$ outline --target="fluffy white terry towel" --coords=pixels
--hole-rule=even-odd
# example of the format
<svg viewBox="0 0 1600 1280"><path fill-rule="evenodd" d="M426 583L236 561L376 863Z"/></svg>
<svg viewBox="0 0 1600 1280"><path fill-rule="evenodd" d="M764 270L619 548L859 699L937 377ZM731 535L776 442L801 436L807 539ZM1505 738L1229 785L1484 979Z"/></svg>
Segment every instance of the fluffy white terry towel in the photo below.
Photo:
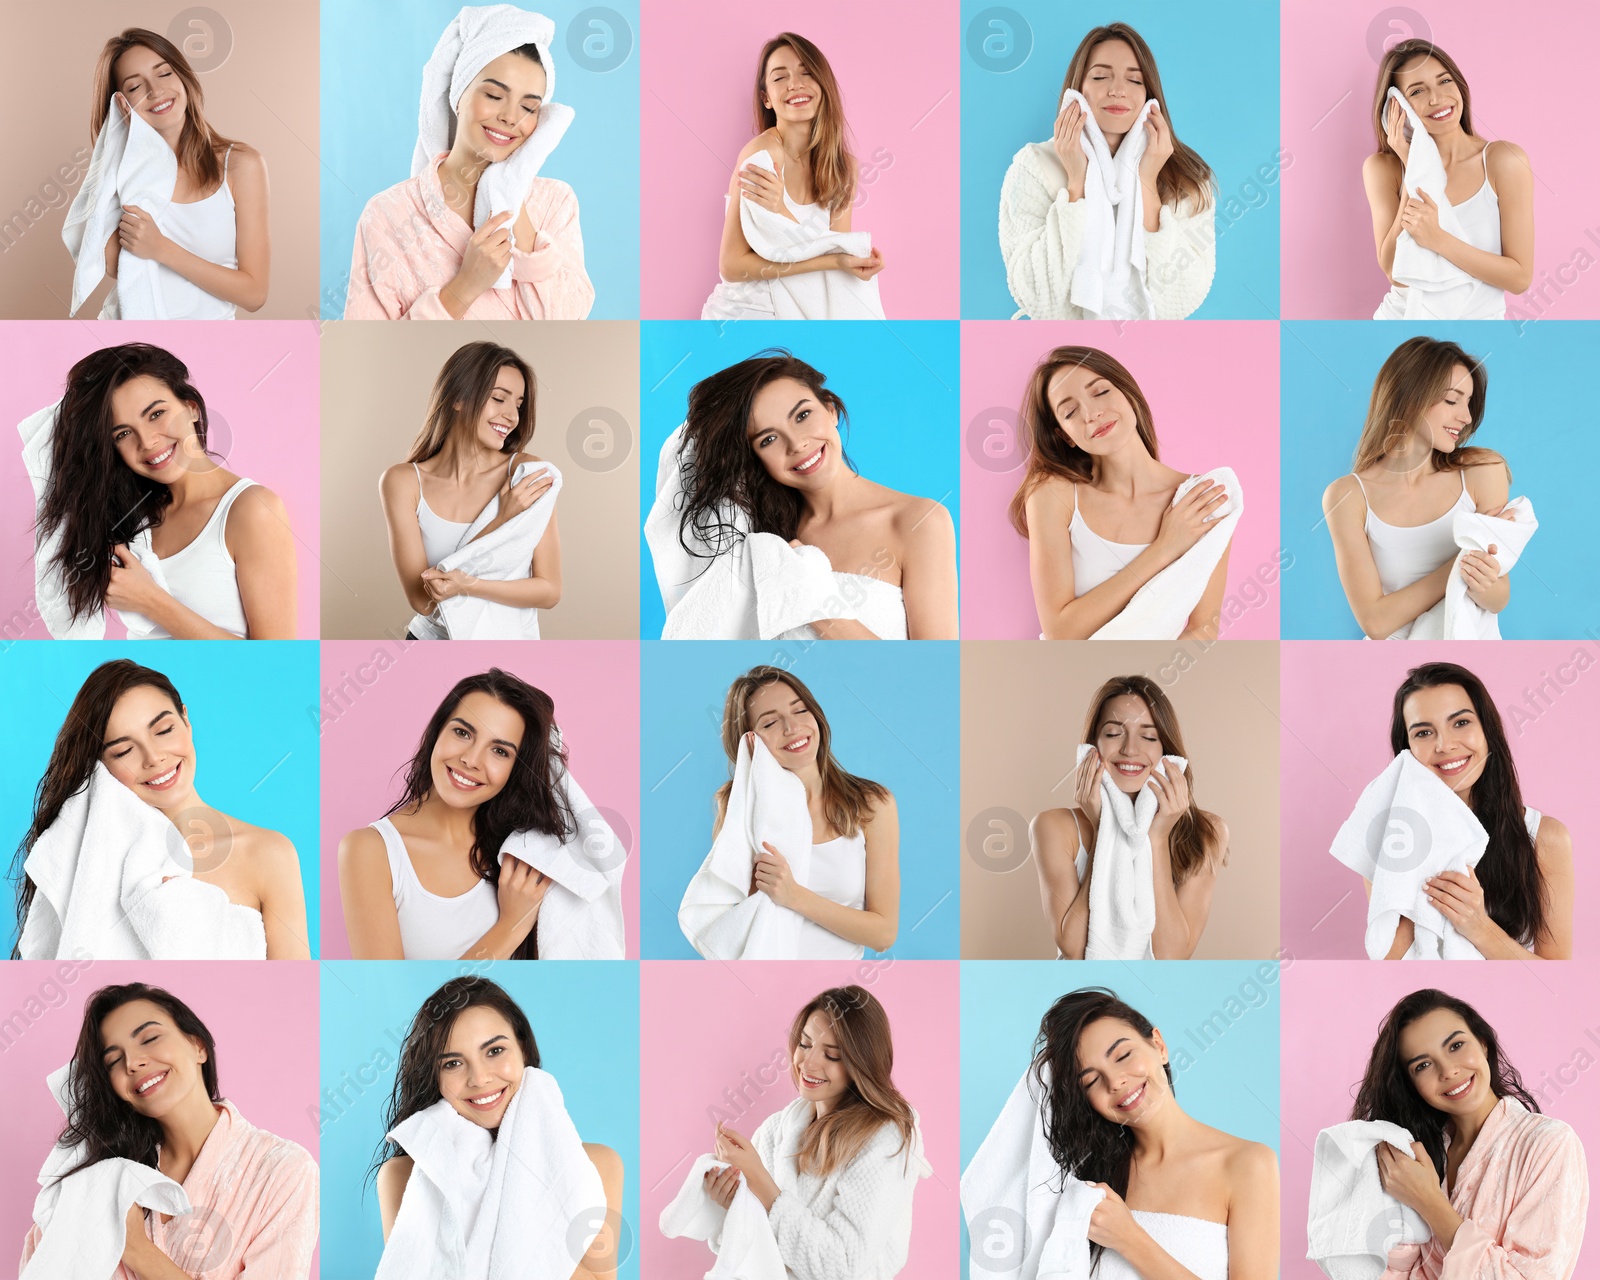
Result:
<svg viewBox="0 0 1600 1280"><path fill-rule="evenodd" d="M1375 1148L1385 1141L1410 1158L1412 1154L1412 1134L1394 1123L1378 1121L1347 1121L1323 1130L1317 1135L1309 1201L1307 1258L1315 1262L1331 1280L1379 1280L1386 1268L1388 1250L1398 1245L1427 1243L1432 1233L1421 1216L1381 1189Z"/></svg>
<svg viewBox="0 0 1600 1280"><path fill-rule="evenodd" d="M1063 1172L1055 1162L1044 1136L1042 1113L1045 1101L1028 1071L1019 1079L1001 1112L960 1178L960 1200L969 1231L972 1273L993 1280L1087 1280L1090 1275L1089 1217L1105 1193Z"/></svg>
<svg viewBox="0 0 1600 1280"><path fill-rule="evenodd" d="M1402 916L1414 921L1414 940L1404 959L1482 959L1481 955L1428 899L1423 887L1425 880L1446 871L1464 871L1477 865L1486 850L1488 834L1471 810L1436 774L1404 750L1365 788L1352 813L1335 836L1330 852L1334 857L1372 883L1365 943L1369 958L1382 959L1388 952Z"/></svg>
<svg viewBox="0 0 1600 1280"><path fill-rule="evenodd" d="M49 959L82 953L97 959L266 959L265 931L260 913L230 902L222 888L193 878L182 835L163 814L142 802L97 762L87 787L68 799L54 823L40 837L25 860L25 873L37 887L20 939L21 959Z"/></svg>
<svg viewBox="0 0 1600 1280"><path fill-rule="evenodd" d="M491 164L481 177L476 190L473 223L475 230L496 214L520 211L540 169L574 120L573 107L555 101L556 74L550 51L555 26L550 18L507 4L463 7L447 26L423 70L418 133L410 176L416 177L427 171L440 153L451 149L455 138L459 100L488 63L528 43L537 46L546 75L546 86L538 122L533 132L507 159ZM509 264L494 288L511 288L512 270Z"/></svg>
<svg viewBox="0 0 1600 1280"><path fill-rule="evenodd" d="M491 533L479 538L478 533L499 513L497 495L464 533L461 546L434 567L444 571L462 569L471 576L493 580L526 579L533 554L547 528L564 481L561 472L553 464L524 462L517 467L512 477L513 486L534 472L546 470L553 476L553 486L525 510ZM451 639L540 639L538 609L518 608L472 596L453 596L441 602L438 608Z"/></svg>
<svg viewBox="0 0 1600 1280"><path fill-rule="evenodd" d="M495 1135L463 1116L443 1099L402 1121L387 1136L416 1162L374 1278L383 1280L568 1280L604 1223L607 1206L603 1184L567 1112L555 1078L538 1068L528 1067Z"/></svg>
<svg viewBox="0 0 1600 1280"><path fill-rule="evenodd" d="M1149 831L1158 809L1157 795L1148 780L1132 798L1115 785L1109 770L1101 780L1101 809L1091 874L1086 959L1151 959L1151 937L1156 923L1153 854ZM1164 775L1186 771L1186 758L1165 754L1159 765ZM1093 746L1080 743L1076 756L1080 767Z"/></svg>
<svg viewBox="0 0 1600 1280"><path fill-rule="evenodd" d="M661 1213L658 1226L665 1237L708 1241L716 1255L716 1261L704 1280L787 1280L788 1274L766 1211L741 1177L731 1205L724 1209L706 1194L703 1180L706 1169L726 1169L727 1165L710 1154L697 1157L679 1191Z"/></svg>
<svg viewBox="0 0 1600 1280"><path fill-rule="evenodd" d="M1470 551L1486 552L1492 544L1503 576L1514 566L1539 525L1530 500L1520 496L1507 503L1507 511L1515 511L1515 518L1507 515L1491 516L1475 512L1458 512L1451 525L1456 543L1461 549L1447 584L1445 598L1389 638L1420 640L1484 640L1501 639L1497 614L1483 608L1471 599L1459 567L1462 557Z"/></svg>

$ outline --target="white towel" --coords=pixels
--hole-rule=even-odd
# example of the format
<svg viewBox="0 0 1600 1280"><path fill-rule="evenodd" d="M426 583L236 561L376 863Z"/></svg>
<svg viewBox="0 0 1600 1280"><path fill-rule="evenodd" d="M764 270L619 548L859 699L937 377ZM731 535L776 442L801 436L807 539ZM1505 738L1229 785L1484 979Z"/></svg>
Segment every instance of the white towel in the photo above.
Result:
<svg viewBox="0 0 1600 1280"><path fill-rule="evenodd" d="M574 120L573 107L555 101L555 70L550 52L555 26L548 17L507 4L463 7L447 26L423 70L418 136L410 176L417 177L433 165L437 156L453 147L457 124L456 110L462 96L489 62L526 44L536 45L547 76L538 124L531 135L506 159L487 166L476 188L473 223L475 230L496 214L521 211L536 175ZM509 265L493 287L511 288L513 271Z"/></svg>
<svg viewBox="0 0 1600 1280"><path fill-rule="evenodd" d="M60 531L36 546L34 560L36 602L43 622L54 639L104 639L105 630L104 609L72 621L62 567L57 562L60 546ZM35 495L36 513L42 505L51 474L53 434L60 405L60 401L28 416L18 425L23 444L23 461ZM128 541L128 547L163 591L170 590L152 546L151 534L147 528ZM166 632L143 615L130 611L116 611L131 640L153 639Z"/></svg>
<svg viewBox="0 0 1600 1280"><path fill-rule="evenodd" d="M1331 1280L1379 1280L1387 1268L1387 1252L1398 1245L1427 1243L1432 1232L1421 1216L1382 1189L1375 1148L1384 1141L1412 1159L1412 1135L1399 1125L1381 1121L1348 1121L1320 1131L1316 1140L1309 1200L1307 1258L1315 1262Z"/></svg>
<svg viewBox="0 0 1600 1280"><path fill-rule="evenodd" d="M193 878L182 835L164 815L142 801L97 762L87 787L67 800L56 819L31 848L24 869L37 888L18 944L22 959L49 959L82 953L99 960L138 959L266 959L265 932L260 913L230 902L222 888Z"/></svg>
<svg viewBox="0 0 1600 1280"><path fill-rule="evenodd" d="M568 1280L604 1222L607 1205L603 1183L568 1114L554 1076L528 1066L495 1135L460 1114L443 1099L404 1120L388 1134L415 1162L374 1280Z"/></svg>
<svg viewBox="0 0 1600 1280"><path fill-rule="evenodd" d="M812 825L803 781L776 761L760 737L755 737L753 752L748 739L741 740L724 821L707 857L687 886L678 913L679 926L700 955L709 959L798 959L804 916L778 905L764 892L749 892L753 865L769 842L787 859L796 882L807 884L812 846Z"/></svg>
<svg viewBox="0 0 1600 1280"><path fill-rule="evenodd" d="M1079 145L1089 160L1083 195L1086 221L1081 252L1072 274L1071 302L1096 319L1142 319L1153 315L1153 301L1147 284L1142 192L1138 169L1148 141L1146 123L1151 112L1161 110L1158 101L1148 98L1114 155L1083 94L1070 88L1063 93L1058 112L1074 101L1084 113Z"/></svg>
<svg viewBox="0 0 1600 1280"><path fill-rule="evenodd" d="M1486 552L1492 544L1503 576L1513 568L1538 526L1531 502L1525 497L1517 497L1506 505L1517 514L1514 519L1504 515L1492 516L1476 512L1460 512L1453 518L1452 529L1456 544L1460 549L1448 581L1444 598L1389 638L1420 640L1492 640L1501 639L1497 614L1480 606L1470 598L1461 569L1461 559L1470 551Z"/></svg>
<svg viewBox="0 0 1600 1280"><path fill-rule="evenodd" d="M1156 921L1153 852L1149 831L1158 809L1157 794L1148 779L1132 798L1116 786L1109 767L1100 782L1101 808L1091 873L1086 959L1152 959L1151 940ZM1186 758L1164 754L1158 766L1165 777L1186 770ZM1093 748L1090 744L1079 744L1076 757L1080 767Z"/></svg>
<svg viewBox="0 0 1600 1280"><path fill-rule="evenodd" d="M1445 871L1465 871L1481 861L1489 836L1470 808L1435 773L1404 750L1364 790L1353 812L1337 832L1330 851L1334 857L1372 883L1365 943L1370 959L1386 957L1402 917L1414 921L1414 940L1404 959L1482 959L1481 955L1427 898L1423 882Z"/></svg>
<svg viewBox="0 0 1600 1280"><path fill-rule="evenodd" d="M960 1177L960 1200L968 1228L972 1276L991 1280L1088 1280L1090 1273L1089 1218L1105 1192L1062 1171L1056 1163L1044 1135L1042 1115L1045 1099L1037 1095L1030 1069L1018 1081L1001 1112Z"/></svg>
<svg viewBox="0 0 1600 1280"><path fill-rule="evenodd" d="M704 1191L704 1173L709 1169L721 1170L729 1166L709 1154L697 1157L678 1192L659 1216L659 1228L666 1238L686 1238L708 1242L716 1255L716 1261L704 1280L788 1280L788 1275L766 1210L741 1177L731 1205L724 1209Z"/></svg>
<svg viewBox="0 0 1600 1280"><path fill-rule="evenodd" d="M536 471L548 471L554 479L551 488L525 510L493 532L480 538L477 533L492 521L498 512L498 494L463 534L461 546L434 567L446 572L460 568L473 577L502 581L528 578L533 555L548 526L564 481L560 470L548 462L523 462L514 470L513 486ZM463 594L441 601L438 610L451 639L498 640L539 638L539 611L534 608L519 608Z"/></svg>
<svg viewBox="0 0 1600 1280"><path fill-rule="evenodd" d="M79 1163L86 1153L84 1143L72 1147L54 1146L37 1176L41 1189L34 1202L33 1220L43 1234L36 1250L20 1274L20 1280L109 1280L117 1270L126 1244L126 1218L133 1204L170 1215L189 1213L192 1207L181 1185L149 1166L124 1158L105 1159L62 1178L61 1174ZM68 1110L67 1090L72 1068L70 1062L49 1075L47 1084L64 1116Z"/></svg>

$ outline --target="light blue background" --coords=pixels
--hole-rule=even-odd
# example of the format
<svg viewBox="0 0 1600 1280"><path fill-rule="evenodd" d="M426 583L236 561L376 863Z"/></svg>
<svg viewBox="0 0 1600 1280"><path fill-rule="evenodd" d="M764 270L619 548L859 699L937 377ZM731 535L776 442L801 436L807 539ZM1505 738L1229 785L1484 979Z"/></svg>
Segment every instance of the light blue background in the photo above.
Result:
<svg viewBox="0 0 1600 1280"><path fill-rule="evenodd" d="M1040 1022L1052 1003L1067 992L1091 986L1106 986L1160 1029L1169 1051L1177 1097L1186 1114L1205 1124L1279 1150L1280 967L1276 961L1189 961L1179 962L964 961L961 965L961 1165L966 1168L1031 1060ZM969 1239L964 1215L961 1228L962 1278L969 1276ZM1226 1007L1232 998L1243 1012Z"/></svg>
<svg viewBox="0 0 1600 1280"><path fill-rule="evenodd" d="M357 221L369 198L409 178L416 138L422 70L446 26L462 7L456 0L323 0L321 7L321 305L323 319L342 318ZM629 26L633 46L623 64L608 72L590 72L574 60L568 43L573 19L598 7L583 0L544 0L522 6L550 16L557 28L551 54L556 69L556 100L574 107L575 120L540 172L570 184L578 197L586 269L596 292L590 319L635 319L639 313L639 25L637 0L604 0ZM581 30L602 54L607 48L605 30L586 21Z"/></svg>
<svg viewBox="0 0 1600 1280"><path fill-rule="evenodd" d="M831 725L833 753L846 770L889 787L896 799L900 825L900 903L898 936L890 954L899 959L955 959L959 956L958 861L959 827L959 684L958 641L899 644L650 641L641 644L641 955L648 959L693 959L697 957L675 918L684 890L710 850L715 791L732 773L721 745L720 723L728 687L737 676L762 662L791 670L811 689Z"/></svg>
<svg viewBox="0 0 1600 1280"><path fill-rule="evenodd" d="M1280 178L1264 182L1257 170L1274 174L1279 146L1279 18L1277 5L1263 0L1235 0L1222 21L1214 8L1159 0L1125 0L1116 4L1070 5L1021 0L998 6L986 0L961 0L962 317L1005 320L1015 313L998 244L998 209L1003 180L1012 158L1027 142L1049 142L1068 62L1084 35L1094 27L1120 20L1132 26L1152 49L1178 137L1211 167L1218 186L1216 274L1207 298L1191 319L1261 319L1278 317ZM973 59L972 46L1021 51L1031 35L1031 51L1014 71L990 71ZM998 7L1021 16L1026 26L986 18L974 31L973 22Z"/></svg>
<svg viewBox="0 0 1600 1280"><path fill-rule="evenodd" d="M944 503L960 533L959 323L952 321L847 322L762 321L646 321L641 324L641 521L652 507L660 447L685 418L689 389L698 381L770 347L782 347L819 370L849 410L849 429L842 432L846 452L862 476L891 488ZM665 614L651 555L640 528L640 636L660 637Z"/></svg>
<svg viewBox="0 0 1600 1280"><path fill-rule="evenodd" d="M211 641L109 642L78 643L24 639L0 648L0 678L14 727L7 769L0 771L0 845L9 861L31 824L35 788L45 772L57 734L78 691L92 669L124 657L167 675L187 704L197 753L197 783L206 803L242 821L283 832L297 848L306 900L311 956L317 956L320 936L318 838L319 801L318 664L316 641L254 641L238 644ZM0 916L1 945L8 956L15 942L15 883L8 882Z"/></svg>
<svg viewBox="0 0 1600 1280"><path fill-rule="evenodd" d="M1356 639L1362 636L1340 583L1321 503L1326 485L1349 472L1378 370L1399 343L1419 334L1455 342L1484 363L1489 378L1486 414L1471 443L1501 452L1512 471L1511 494L1529 496L1540 525L1513 571L1510 604L1498 617L1506 639L1577 639L1591 634L1600 620L1600 566L1580 532L1595 504L1594 484L1600 453L1592 422L1594 352L1600 337L1600 322L1462 322L1425 325L1403 322L1325 321L1286 323L1280 327L1281 431L1281 538L1295 562L1282 577L1281 632L1284 639Z"/></svg>
<svg viewBox="0 0 1600 1280"><path fill-rule="evenodd" d="M427 996L453 977L475 974L497 982L518 1003L530 1021L544 1069L555 1077L582 1141L608 1145L620 1153L625 1170L622 1210L632 1248L616 1272L621 1280L638 1280L639 984L637 963L537 962L328 961L321 966L321 1269L326 1277L372 1276L382 1252L383 1242L375 1188L362 1180L382 1134L383 1112L393 1084L406 1029Z"/></svg>

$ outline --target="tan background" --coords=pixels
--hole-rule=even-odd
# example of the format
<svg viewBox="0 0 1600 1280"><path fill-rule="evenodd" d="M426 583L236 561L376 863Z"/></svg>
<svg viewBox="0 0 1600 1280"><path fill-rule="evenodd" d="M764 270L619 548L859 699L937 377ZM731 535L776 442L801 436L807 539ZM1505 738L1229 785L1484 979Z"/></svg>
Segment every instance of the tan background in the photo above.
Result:
<svg viewBox="0 0 1600 1280"><path fill-rule="evenodd" d="M122 0L72 0L67 5L6 2L3 7L12 115L0 179L0 317L11 319L67 319L74 265L60 236L69 204L80 186L90 149L89 120L95 66L104 42L127 27L144 27L171 38L190 56L204 92L206 117L221 134L257 148L267 165L272 259L268 299L258 313L239 312L246 320L318 317L319 106L319 12L316 0L220 0L207 6ZM219 18L224 26L212 28L172 24L182 13L196 10ZM95 318L110 286L107 282L84 304L79 316ZM224 39L231 41L222 62L206 71L207 60L222 53Z"/></svg>
<svg viewBox="0 0 1600 1280"><path fill-rule="evenodd" d="M532 322L465 324L352 321L325 324L322 342L322 634L325 639L402 637L411 616L390 557L378 489L381 471L406 457L426 414L434 379L450 354L469 341L488 340L514 349L529 363L537 382L535 432L525 449L559 466L565 480L557 508L562 554L563 597L553 610L540 612L543 638L638 639L638 325L624 321ZM611 447L625 451L621 463L604 472L573 456L588 441L603 449L608 438L581 412L599 405L620 414L627 427L610 438Z"/></svg>
<svg viewBox="0 0 1600 1280"><path fill-rule="evenodd" d="M962 958L1055 958L1056 950L1041 907L1037 870L1028 848L1027 822L1042 809L1073 804L1071 774L1091 697L1112 675L1143 674L1157 681L1173 704L1196 777L1196 803L1229 823L1232 853L1218 880L1209 919L1195 959L1271 958L1279 946L1279 668L1276 642L1223 641L1202 652L1197 644L1162 642L1076 642L964 641L961 646L963 859L961 864ZM1010 847L1004 828L974 821L989 809L1010 809L1018 818ZM979 848L985 836L991 841L987 857Z"/></svg>

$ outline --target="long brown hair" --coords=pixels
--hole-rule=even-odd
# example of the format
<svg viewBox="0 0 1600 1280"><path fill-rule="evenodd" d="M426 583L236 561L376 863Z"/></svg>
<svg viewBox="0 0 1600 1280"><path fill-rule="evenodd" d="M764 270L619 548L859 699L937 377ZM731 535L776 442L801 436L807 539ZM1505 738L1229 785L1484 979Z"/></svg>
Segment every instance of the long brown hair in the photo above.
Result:
<svg viewBox="0 0 1600 1280"><path fill-rule="evenodd" d="M1059 423L1049 397L1049 382L1060 369L1082 367L1112 383L1128 400L1134 410L1138 435L1152 459L1160 459L1150 406L1130 372L1112 356L1096 348L1084 346L1060 346L1050 351L1037 365L1030 376L1019 414L1018 433L1028 450L1027 470L1008 508L1012 526L1025 539L1028 535L1026 505L1033 492L1050 477L1088 484L1093 478L1093 456L1073 444Z"/></svg>
<svg viewBox="0 0 1600 1280"><path fill-rule="evenodd" d="M1417 57L1431 56L1439 61L1456 83L1461 97L1460 127L1465 134L1473 135L1471 116L1471 96L1468 84L1454 60L1429 40L1413 38L1399 42L1385 54L1379 65L1372 108L1372 121L1377 141L1377 154L1396 154L1388 142L1384 122L1387 94L1390 87L1399 87L1396 78L1402 66Z"/></svg>
<svg viewBox="0 0 1600 1280"><path fill-rule="evenodd" d="M1458 437L1457 448L1450 452L1432 450L1432 464L1437 471L1454 471L1503 461L1493 450L1466 446L1485 417L1487 393L1487 367L1455 343L1417 335L1401 343L1386 359L1374 381L1367 414L1351 468L1357 473L1401 446L1422 421L1425 411L1440 399L1451 386L1451 372L1457 364L1470 370L1474 384L1468 401L1470 421Z"/></svg>
<svg viewBox="0 0 1600 1280"><path fill-rule="evenodd" d="M876 806L891 797L888 789L877 783L848 773L841 767L831 751L831 729L817 699L802 681L790 672L774 666L759 664L734 680L728 690L722 722L722 741L731 772L735 766L742 736L753 729L748 712L749 699L760 689L780 682L792 688L818 722L816 759L822 786L824 815L832 828L849 837L857 834ZM732 787L731 779L717 791L715 799L718 822L722 819Z"/></svg>
<svg viewBox="0 0 1600 1280"><path fill-rule="evenodd" d="M1137 62L1147 99L1156 99L1172 133L1173 154L1165 163L1157 179L1157 192L1162 205L1173 205L1187 196L1197 212L1211 205L1214 180L1211 169L1195 151L1179 140L1173 125L1154 56L1148 45L1132 27L1121 21L1093 28L1086 34L1069 62L1057 103L1069 88L1082 92L1092 52L1097 45L1108 40L1121 40L1129 45Z"/></svg>
<svg viewBox="0 0 1600 1280"><path fill-rule="evenodd" d="M808 145L814 200L833 214L853 204L857 179L857 162L846 140L846 126L839 84L825 55L814 43L792 32L783 32L764 44L756 65L753 104L755 128L757 135L776 126L776 111L764 104L767 62L774 51L788 45L811 71L822 93L819 108L814 120Z"/></svg>
<svg viewBox="0 0 1600 1280"><path fill-rule="evenodd" d="M884 1124L893 1124L901 1134L901 1151L910 1159L915 1122L912 1108L892 1081L893 1047L889 1021L881 1004L865 988L854 984L820 992L798 1012L789 1029L790 1079L799 1088L798 1070L793 1061L807 1019L816 1011L827 1017L850 1081L846 1093L824 1115L806 1127L796 1153L796 1168L823 1179L853 1160Z"/></svg>
<svg viewBox="0 0 1600 1280"><path fill-rule="evenodd" d="M205 191L221 184L223 169L218 154L236 143L215 130L206 120L203 109L204 95L199 79L179 47L160 34L143 28L130 27L106 42L101 52L94 75L90 122L91 142L97 139L109 116L112 96L119 89L113 78L116 61L132 47L146 47L169 65L183 84L187 100L184 123L176 150L179 166Z"/></svg>
<svg viewBox="0 0 1600 1280"><path fill-rule="evenodd" d="M414 442L406 462L415 463L431 459L442 451L455 431L472 432L495 387L499 370L509 366L517 369L525 381L525 391L516 426L506 437L499 452L514 456L534 434L537 385L532 369L515 350L486 341L475 341L462 346L449 356L436 378L425 423Z"/></svg>

